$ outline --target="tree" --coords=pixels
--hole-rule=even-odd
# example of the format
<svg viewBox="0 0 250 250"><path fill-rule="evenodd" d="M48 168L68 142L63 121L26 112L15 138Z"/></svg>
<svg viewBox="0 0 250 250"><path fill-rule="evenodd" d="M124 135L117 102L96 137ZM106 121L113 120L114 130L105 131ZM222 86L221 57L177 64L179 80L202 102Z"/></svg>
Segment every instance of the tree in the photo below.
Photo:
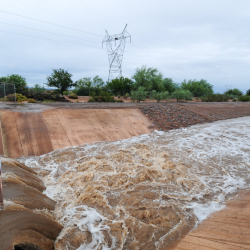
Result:
<svg viewBox="0 0 250 250"><path fill-rule="evenodd" d="M186 102L189 100L192 101L193 100L193 96L191 92L188 90L184 90L185 94L184 93Z"/></svg>
<svg viewBox="0 0 250 250"><path fill-rule="evenodd" d="M120 94L124 95L126 93L131 91L133 85L133 81L132 80L128 78L120 77L121 78L114 79L110 82L107 83L109 90L114 93L116 94Z"/></svg>
<svg viewBox="0 0 250 250"><path fill-rule="evenodd" d="M175 90L179 88L179 85L176 83L174 83L172 78L164 78L163 81L163 85L166 91L169 91L170 94L174 92Z"/></svg>
<svg viewBox="0 0 250 250"><path fill-rule="evenodd" d="M76 85L77 92L78 92L85 87L88 88L89 95L90 95L91 85L92 87L92 82L91 77L85 77L87 78L83 78L79 80L78 79L77 86Z"/></svg>
<svg viewBox="0 0 250 250"><path fill-rule="evenodd" d="M207 80L201 79L200 81L194 80L189 80L187 83L185 79L181 84L181 88L185 90L189 90L195 97L199 97L208 95L213 94L213 86L206 81Z"/></svg>
<svg viewBox="0 0 250 250"><path fill-rule="evenodd" d="M52 68L53 72L50 77L49 75L47 78L47 82L46 85L50 87L56 87L59 89L60 89L62 96L64 91L71 87L76 86L77 82L75 84L71 78L73 76L69 72L60 68L61 69L53 69Z"/></svg>
<svg viewBox="0 0 250 250"><path fill-rule="evenodd" d="M104 85L104 82L102 78L101 79L98 75L94 77L92 82L92 86L97 89L101 89Z"/></svg>
<svg viewBox="0 0 250 250"><path fill-rule="evenodd" d="M139 102L146 99L147 93L149 92L145 91L145 88L143 87L139 87L138 90L134 91L131 91L131 100Z"/></svg>
<svg viewBox="0 0 250 250"><path fill-rule="evenodd" d="M180 89L178 89L174 91L172 95L172 97L177 99L177 102L179 102L179 100L192 100L192 93L188 90Z"/></svg>
<svg viewBox="0 0 250 250"><path fill-rule="evenodd" d="M95 88L95 91L99 90L104 87L104 82L102 78L101 79L98 75L93 78L93 79L90 77L80 78L82 79L78 80L76 87L78 93L84 92L84 88L88 88L88 93L90 96L91 89Z"/></svg>
<svg viewBox="0 0 250 250"><path fill-rule="evenodd" d="M240 89L235 88L233 89L231 89L225 92L224 94L226 95L241 96L243 95L242 91L238 90Z"/></svg>
<svg viewBox="0 0 250 250"><path fill-rule="evenodd" d="M137 68L135 73L132 77L132 80L133 78L135 82L134 85L134 89L138 89L139 87L143 87L148 91L156 90L157 91L163 91L165 90L163 84L163 75L155 68L148 68L145 66L140 67L142 68Z"/></svg>
<svg viewBox="0 0 250 250"><path fill-rule="evenodd" d="M38 84L35 84L34 88L33 89L34 93L39 94L41 94L45 92L45 88Z"/></svg>
<svg viewBox="0 0 250 250"><path fill-rule="evenodd" d="M6 77L1 77L0 79L0 83L8 83L15 84L16 93L20 93L21 94L26 95L28 91L26 79L20 75L16 74L11 74L13 75L9 75Z"/></svg>
<svg viewBox="0 0 250 250"><path fill-rule="evenodd" d="M162 92L156 92L156 90L153 90L151 93L151 99L154 99L158 101L156 102L160 102L162 100L169 100L170 98L169 92L168 91Z"/></svg>
<svg viewBox="0 0 250 250"><path fill-rule="evenodd" d="M250 96L250 89L249 88L246 92L246 95Z"/></svg>

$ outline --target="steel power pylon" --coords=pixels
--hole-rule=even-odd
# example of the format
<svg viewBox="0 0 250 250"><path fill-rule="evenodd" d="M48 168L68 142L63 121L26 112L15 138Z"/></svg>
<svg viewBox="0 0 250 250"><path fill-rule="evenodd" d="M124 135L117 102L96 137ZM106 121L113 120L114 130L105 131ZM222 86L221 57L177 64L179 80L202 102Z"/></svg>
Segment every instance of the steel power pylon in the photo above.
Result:
<svg viewBox="0 0 250 250"><path fill-rule="evenodd" d="M108 81L112 80L113 79L118 78L122 76L122 61L125 48L126 40L126 38L130 38L130 43L131 41L131 36L127 31L127 24L121 34L111 35L109 35L106 29L106 34L102 43L102 47L104 42L105 44L106 42L107 52L108 50L109 66L109 76ZM114 45L116 46L111 46Z"/></svg>

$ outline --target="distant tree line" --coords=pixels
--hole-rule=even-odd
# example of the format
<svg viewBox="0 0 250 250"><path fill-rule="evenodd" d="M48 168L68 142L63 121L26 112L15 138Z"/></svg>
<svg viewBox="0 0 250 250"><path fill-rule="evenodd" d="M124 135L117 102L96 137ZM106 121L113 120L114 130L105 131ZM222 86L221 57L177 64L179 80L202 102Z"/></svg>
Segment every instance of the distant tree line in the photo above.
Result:
<svg viewBox="0 0 250 250"><path fill-rule="evenodd" d="M75 82L72 79L72 75L67 70L61 69L53 69L51 75L47 77L47 81L45 84L50 87L55 87L56 89L52 91L53 94L62 95L68 94L69 89L79 96L88 96L97 98L101 94L106 97L103 99L111 99L106 96L122 96L126 97L130 96L132 101L141 101L150 98L158 101L171 99L171 97L180 100L192 100L193 98L199 98L203 101L226 101L230 99L236 100L248 100L248 96L250 96L250 89L248 89L245 96L239 89L231 89L222 94L215 94L212 85L203 79L199 80L185 80L180 83L174 82L172 78L165 78L162 73L158 71L158 69L152 67L142 66L141 68L137 68L131 78L120 77L109 82L106 82L101 78L98 75L92 78L90 77L84 77ZM16 87L16 92L28 97L29 98L42 99L43 95L49 94L49 91L37 84L31 89L27 87L27 82L22 76L15 74L4 77L0 77L0 83L13 83ZM48 96L44 96L44 98L49 98Z"/></svg>

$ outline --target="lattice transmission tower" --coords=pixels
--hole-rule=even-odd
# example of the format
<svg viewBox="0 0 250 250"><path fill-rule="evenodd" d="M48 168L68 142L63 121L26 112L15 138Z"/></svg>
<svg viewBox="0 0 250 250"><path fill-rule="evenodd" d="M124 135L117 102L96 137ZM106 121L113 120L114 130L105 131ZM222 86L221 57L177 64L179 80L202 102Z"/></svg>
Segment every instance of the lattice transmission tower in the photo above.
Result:
<svg viewBox="0 0 250 250"><path fill-rule="evenodd" d="M112 80L113 79L118 78L122 76L122 61L125 48L126 40L128 38L130 38L130 43L131 41L131 36L127 31L127 25L126 25L122 33L114 35L109 35L109 34L106 29L106 34L102 43L102 47L105 42L108 53L109 63L109 76L108 81Z"/></svg>

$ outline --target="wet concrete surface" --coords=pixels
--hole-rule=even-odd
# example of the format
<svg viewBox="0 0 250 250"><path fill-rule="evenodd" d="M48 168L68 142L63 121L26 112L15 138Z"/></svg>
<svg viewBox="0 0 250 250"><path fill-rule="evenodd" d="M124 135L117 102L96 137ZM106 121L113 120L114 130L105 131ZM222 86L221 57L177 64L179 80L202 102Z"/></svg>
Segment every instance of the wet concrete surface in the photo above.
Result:
<svg viewBox="0 0 250 250"><path fill-rule="evenodd" d="M202 222L202 224L195 230L190 233L182 241L176 248L176 250L192 250L196 249L203 250L239 250L250 249L250 190L245 190L238 194L238 196L231 200L226 203L227 207L223 210L218 212L213 213L209 218Z"/></svg>
<svg viewBox="0 0 250 250"><path fill-rule="evenodd" d="M53 219L53 214L49 212L55 209L56 202L51 199L42 193L45 189L44 185L40 178L36 176L36 172L23 164L9 158L1 157L2 167L3 194L4 200L4 206L0 208L0 250L6 250L13 249L14 245L31 244L44 250L52 250L54 247L54 242L58 235L62 229L62 226Z"/></svg>

